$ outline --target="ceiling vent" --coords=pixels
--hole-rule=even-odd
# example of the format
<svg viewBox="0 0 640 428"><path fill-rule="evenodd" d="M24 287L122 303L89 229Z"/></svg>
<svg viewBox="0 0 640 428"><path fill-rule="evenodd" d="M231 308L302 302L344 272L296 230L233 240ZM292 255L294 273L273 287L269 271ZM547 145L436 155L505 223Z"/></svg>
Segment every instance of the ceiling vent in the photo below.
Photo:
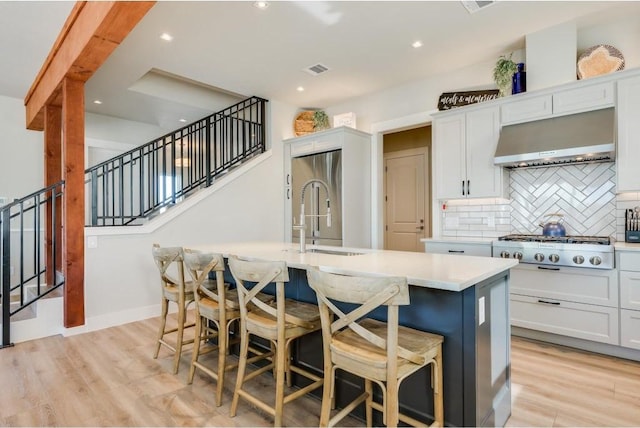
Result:
<svg viewBox="0 0 640 428"><path fill-rule="evenodd" d="M480 10L492 5L496 3L495 1L480 1L476 0L474 1L461 1L462 5L466 8L469 13L474 13Z"/></svg>
<svg viewBox="0 0 640 428"><path fill-rule="evenodd" d="M308 73L314 76L316 76L326 72L330 70L328 67L320 63L318 63L311 66L304 68L303 70Z"/></svg>

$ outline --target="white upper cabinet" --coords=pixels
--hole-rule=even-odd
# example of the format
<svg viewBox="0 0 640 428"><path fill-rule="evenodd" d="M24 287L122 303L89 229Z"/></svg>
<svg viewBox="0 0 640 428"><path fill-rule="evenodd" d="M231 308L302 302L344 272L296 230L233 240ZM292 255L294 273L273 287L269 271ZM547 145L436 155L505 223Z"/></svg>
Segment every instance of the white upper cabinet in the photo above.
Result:
<svg viewBox="0 0 640 428"><path fill-rule="evenodd" d="M594 84L579 88L565 90L553 94L553 114L556 115L577 113L585 111L609 107L614 106L614 82L604 82L606 83Z"/></svg>
<svg viewBox="0 0 640 428"><path fill-rule="evenodd" d="M438 199L453 198L460 198L466 196L465 186L466 184L466 114L458 114L451 116L442 118L433 121L433 152L435 163L433 168L437 175L436 186L436 195Z"/></svg>
<svg viewBox="0 0 640 428"><path fill-rule="evenodd" d="M596 84L591 84L577 88L558 90L557 92L536 96L520 95L513 100L506 101L501 106L501 121L502 125L512 124L549 118L555 116L577 113L614 106L614 82L610 81Z"/></svg>
<svg viewBox="0 0 640 428"><path fill-rule="evenodd" d="M640 175L638 171L638 160L640 157L640 76L618 80L617 85L617 135L617 192L636 192L640 191Z"/></svg>
<svg viewBox="0 0 640 428"><path fill-rule="evenodd" d="M437 176L436 185L436 198L441 199L498 197L504 197L505 173L503 169L494 165L494 156L499 134L499 110L497 106L478 108L465 113L449 114L433 121L434 136L433 147L435 163L434 169Z"/></svg>
<svg viewBox="0 0 640 428"><path fill-rule="evenodd" d="M529 97L524 99L507 102L501 106L502 125L529 121L547 118L552 115L553 102L551 93L543 96Z"/></svg>

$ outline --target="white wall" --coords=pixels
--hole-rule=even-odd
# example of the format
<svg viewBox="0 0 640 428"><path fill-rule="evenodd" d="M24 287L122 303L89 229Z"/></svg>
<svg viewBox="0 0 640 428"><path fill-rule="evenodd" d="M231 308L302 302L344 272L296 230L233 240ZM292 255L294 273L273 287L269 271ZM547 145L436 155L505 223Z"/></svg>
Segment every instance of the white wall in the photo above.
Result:
<svg viewBox="0 0 640 428"><path fill-rule="evenodd" d="M450 70L440 75L413 82L373 94L353 99L337 105L329 106L324 110L331 116L352 111L356 114L358 129L367 132L371 132L373 124L425 112L436 111L438 98L443 92L496 88L492 76L495 60L456 70ZM576 60L579 53L596 44L609 44L618 48L625 57L626 69L640 67L640 22L635 15L622 18L616 17L609 24L589 27L577 32L577 45ZM525 50L514 51L513 59L517 62L525 61Z"/></svg>
<svg viewBox="0 0 640 428"><path fill-rule="evenodd" d="M271 149L257 165L227 182L221 181L221 188L207 189L202 192L215 192L214 196L203 198L192 207L184 210L179 205L174 208L179 213L176 218L157 228L153 222L162 221L162 216L132 234L131 228L110 230L98 228L86 228L85 235L97 240L98 248L90 248L85 244L85 305L86 325L66 332L70 334L159 315L160 291L158 273L151 256L151 246L156 242L164 246L194 246L217 242L264 240L283 240L284 234L283 139L292 136L292 119L295 115L296 108L272 100L269 104L271 131L269 136Z"/></svg>
<svg viewBox="0 0 640 428"><path fill-rule="evenodd" d="M14 199L23 197L43 187L44 165L43 142L43 133L26 129L26 117L24 104L21 99L12 98L0 95L0 128L2 132L0 143L0 197L8 197L10 202Z"/></svg>

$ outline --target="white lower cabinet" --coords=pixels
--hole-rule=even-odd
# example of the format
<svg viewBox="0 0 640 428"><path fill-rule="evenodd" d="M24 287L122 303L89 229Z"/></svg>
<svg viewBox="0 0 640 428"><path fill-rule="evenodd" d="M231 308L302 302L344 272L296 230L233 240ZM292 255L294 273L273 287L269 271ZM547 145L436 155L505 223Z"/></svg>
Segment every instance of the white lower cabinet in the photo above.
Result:
<svg viewBox="0 0 640 428"><path fill-rule="evenodd" d="M615 345L619 345L619 316L617 271L570 268L561 268L557 270L539 270L535 265L521 265L511 270L511 322L513 326Z"/></svg>
<svg viewBox="0 0 640 428"><path fill-rule="evenodd" d="M620 251L616 249L617 264L619 268L620 288L620 326L621 332L620 337L622 346L636 349L640 349L640 252L636 251Z"/></svg>
<svg viewBox="0 0 640 428"><path fill-rule="evenodd" d="M629 348L640 349L640 311L621 309L620 312L621 336L621 345Z"/></svg>
<svg viewBox="0 0 640 428"><path fill-rule="evenodd" d="M511 294L511 320L513 326L526 328L588 340L617 345L618 341L618 308L613 308L528 296L515 295Z"/></svg>
<svg viewBox="0 0 640 428"><path fill-rule="evenodd" d="M425 246L425 252L429 253L446 254L457 255L478 256L491 257L492 253L492 249L491 242L475 243L477 242L449 242L425 240L424 242Z"/></svg>

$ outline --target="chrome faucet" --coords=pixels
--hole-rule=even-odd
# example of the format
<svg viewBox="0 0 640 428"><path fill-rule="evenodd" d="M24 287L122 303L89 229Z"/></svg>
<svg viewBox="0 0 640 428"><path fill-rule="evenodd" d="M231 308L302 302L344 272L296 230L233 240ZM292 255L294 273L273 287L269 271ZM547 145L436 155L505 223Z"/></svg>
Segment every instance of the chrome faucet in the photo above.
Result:
<svg viewBox="0 0 640 428"><path fill-rule="evenodd" d="M306 253L306 217L327 217L327 227L331 227L331 221L330 196L328 185L323 180L317 179L311 179L304 183L302 187L301 197L299 225L294 225L293 228L300 231L300 253ZM305 215L305 209L304 198L307 187L314 183L317 183L324 187L327 197L326 202L327 210L325 215L315 214Z"/></svg>

